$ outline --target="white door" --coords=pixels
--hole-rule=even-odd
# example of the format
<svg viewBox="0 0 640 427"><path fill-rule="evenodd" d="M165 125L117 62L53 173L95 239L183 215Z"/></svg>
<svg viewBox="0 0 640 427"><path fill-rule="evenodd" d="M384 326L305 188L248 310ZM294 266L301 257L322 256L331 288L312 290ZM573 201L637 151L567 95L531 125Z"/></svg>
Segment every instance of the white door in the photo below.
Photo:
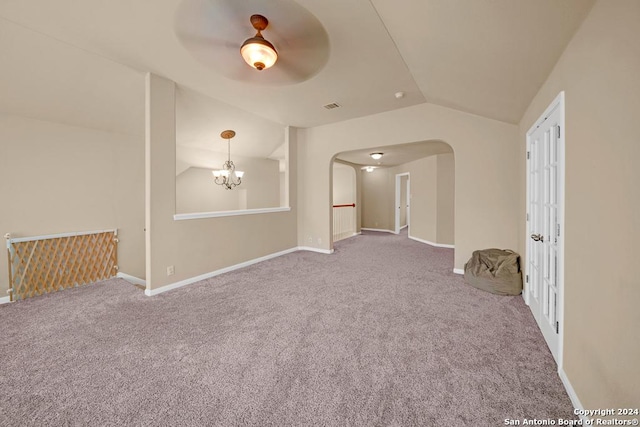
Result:
<svg viewBox="0 0 640 427"><path fill-rule="evenodd" d="M563 118L564 112L563 93L554 102L527 135L527 182L528 188L527 205L527 262L525 274L525 285L527 301L556 362L560 365L561 341L560 335L562 307L562 253L563 183L564 151Z"/></svg>
<svg viewBox="0 0 640 427"><path fill-rule="evenodd" d="M407 175L406 184L406 193L405 191L406 197L406 223L408 230L408 235L410 235L410 211L411 213L410 204L411 195L410 190L410 182L409 175Z"/></svg>
<svg viewBox="0 0 640 427"><path fill-rule="evenodd" d="M395 195L395 225L394 230L395 234L399 234L404 225L402 224L403 212L406 219L406 226L410 228L410 175L407 171L407 173L396 174ZM406 186L402 186L403 180L406 184Z"/></svg>

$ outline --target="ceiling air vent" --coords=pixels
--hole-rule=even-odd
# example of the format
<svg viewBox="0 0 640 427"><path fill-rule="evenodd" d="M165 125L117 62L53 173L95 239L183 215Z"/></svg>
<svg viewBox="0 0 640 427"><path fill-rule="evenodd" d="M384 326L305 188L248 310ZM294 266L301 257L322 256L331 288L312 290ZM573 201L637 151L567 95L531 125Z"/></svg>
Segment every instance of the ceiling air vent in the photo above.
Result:
<svg viewBox="0 0 640 427"><path fill-rule="evenodd" d="M324 109L330 109L328 110L338 108L341 106L337 103L329 103L331 104L324 105Z"/></svg>

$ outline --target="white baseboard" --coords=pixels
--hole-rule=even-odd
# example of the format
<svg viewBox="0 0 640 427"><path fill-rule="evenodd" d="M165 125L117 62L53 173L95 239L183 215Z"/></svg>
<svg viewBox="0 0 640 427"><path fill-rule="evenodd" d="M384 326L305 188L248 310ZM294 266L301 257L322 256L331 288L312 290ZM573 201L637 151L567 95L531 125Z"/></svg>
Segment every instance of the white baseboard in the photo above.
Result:
<svg viewBox="0 0 640 427"><path fill-rule="evenodd" d="M302 249L298 247L289 249L261 257L247 261L211 272L190 278L154 289L146 289L144 293L148 296L152 296L175 289L222 274L246 267L254 264L274 258L300 250L307 250L322 251L319 249L312 248L306 249Z"/></svg>
<svg viewBox="0 0 640 427"><path fill-rule="evenodd" d="M116 277L121 278L133 284L139 285L146 286L146 282L145 280L125 273L119 272L118 272L116 276Z"/></svg>
<svg viewBox="0 0 640 427"><path fill-rule="evenodd" d="M401 229L401 230L408 227L408 224L405 225L399 228Z"/></svg>
<svg viewBox="0 0 640 427"><path fill-rule="evenodd" d="M366 231L383 232L395 234L395 232L391 230L383 229L366 228L362 228L360 229Z"/></svg>
<svg viewBox="0 0 640 427"><path fill-rule="evenodd" d="M325 254L331 254L335 251L332 250L315 248L314 247L298 246L299 247L293 249L293 251L297 250L301 250L315 252Z"/></svg>
<svg viewBox="0 0 640 427"><path fill-rule="evenodd" d="M5 296L7 297L1 297L0 300L0 304L6 304L11 302L9 296Z"/></svg>
<svg viewBox="0 0 640 427"><path fill-rule="evenodd" d="M354 232L354 233L348 236L338 239L339 240L334 240L334 243L346 240L350 238L354 237L358 235L361 235L361 232Z"/></svg>
<svg viewBox="0 0 640 427"><path fill-rule="evenodd" d="M590 418L583 414L584 408L577 395L566 374L561 367L558 372L560 378L575 409L579 411L579 415L582 420L584 425L589 425Z"/></svg>
<svg viewBox="0 0 640 427"><path fill-rule="evenodd" d="M454 245L446 244L441 244L429 241L415 237L409 235L408 238L419 242L427 244L434 247L445 248L454 249L455 247Z"/></svg>
<svg viewBox="0 0 640 427"><path fill-rule="evenodd" d="M464 275L464 269L453 268L453 273L457 274Z"/></svg>

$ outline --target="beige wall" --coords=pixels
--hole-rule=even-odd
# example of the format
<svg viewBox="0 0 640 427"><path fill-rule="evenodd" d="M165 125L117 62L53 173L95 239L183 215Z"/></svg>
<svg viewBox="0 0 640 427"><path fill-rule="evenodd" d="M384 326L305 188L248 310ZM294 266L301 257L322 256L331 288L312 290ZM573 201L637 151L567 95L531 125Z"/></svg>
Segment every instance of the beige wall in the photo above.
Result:
<svg viewBox="0 0 640 427"><path fill-rule="evenodd" d="M147 126L145 150L146 190L145 211L147 260L146 264L147 290L153 290L163 286L297 246L296 237L296 151L295 130L288 129L287 138L292 159L289 168L290 198L291 212L284 212L177 221L172 218L175 213L175 167L176 163L175 134L175 85L172 81L150 74L147 78ZM172 264L175 268L175 276L166 276L166 270Z"/></svg>
<svg viewBox="0 0 640 427"><path fill-rule="evenodd" d="M361 171L362 187L362 227L364 228L393 231L393 220L392 216L393 208L393 196L391 181L392 177L388 168L377 168L371 172Z"/></svg>
<svg viewBox="0 0 640 427"><path fill-rule="evenodd" d="M350 204L356 202L356 170L351 166L335 162L333 164L333 204Z"/></svg>
<svg viewBox="0 0 640 427"><path fill-rule="evenodd" d="M391 198L392 230L395 226L395 175L402 173L410 173L410 179L411 192L410 203L410 218L409 235L424 240L431 242L436 242L437 236L437 156L431 156L420 159L396 167L391 170L392 180L392 200Z"/></svg>
<svg viewBox="0 0 640 427"><path fill-rule="evenodd" d="M360 233L363 226L362 224L363 208L363 171L358 167L355 168L356 192L356 233Z"/></svg>
<svg viewBox="0 0 640 427"><path fill-rule="evenodd" d="M454 225L455 211L455 160L453 154L441 154L437 156L437 225L436 242L442 244L448 244L453 245L455 242L455 229Z"/></svg>
<svg viewBox="0 0 640 427"><path fill-rule="evenodd" d="M140 167L144 154L142 140L138 137L89 129L10 115L0 114L0 197L3 201L0 211L0 234L10 233L16 237L118 228L120 237L119 250L119 271L144 278L144 198L143 175ZM6 255L0 259L0 295L5 296L9 285Z"/></svg>
<svg viewBox="0 0 640 427"><path fill-rule="evenodd" d="M284 172L279 172L279 198L280 204L278 205L284 207L288 206L287 188L286 184L287 174Z"/></svg>
<svg viewBox="0 0 640 427"><path fill-rule="evenodd" d="M561 90L565 91L566 103L565 284L564 369L584 408L603 408L638 407L640 401L640 279L635 270L640 254L640 190L640 169L637 165L640 154L638 123L640 112L640 2L633 0L617 0L597 2L559 60L550 76L530 105L520 124L519 141L520 192L518 233L520 240L520 251L524 254L525 234L525 133Z"/></svg>
<svg viewBox="0 0 640 427"><path fill-rule="evenodd" d="M233 160L239 170L245 171L241 186L231 190L227 190L214 182L211 169L205 168L191 167L178 175L176 179L176 213L208 212L247 209L280 207L280 179L279 164L277 160L244 157L236 156Z"/></svg>
<svg viewBox="0 0 640 427"><path fill-rule="evenodd" d="M246 197L239 197L246 192L237 190L231 191L227 190L215 183L210 169L194 167L190 167L176 177L176 213L189 213L223 211L236 210L241 209L241 203L243 199L246 201Z"/></svg>

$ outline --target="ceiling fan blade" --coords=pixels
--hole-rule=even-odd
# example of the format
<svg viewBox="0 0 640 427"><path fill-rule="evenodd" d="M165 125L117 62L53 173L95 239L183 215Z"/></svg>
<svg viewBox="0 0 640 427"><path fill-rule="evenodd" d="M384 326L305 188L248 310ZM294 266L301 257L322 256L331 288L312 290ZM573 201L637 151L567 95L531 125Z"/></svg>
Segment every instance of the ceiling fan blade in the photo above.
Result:
<svg viewBox="0 0 640 427"><path fill-rule="evenodd" d="M240 46L236 43L232 41L220 39L205 35L189 34L184 34L179 36L179 37L183 43L187 43L190 45L195 45L207 47L217 48L221 48L238 49L238 52Z"/></svg>
<svg viewBox="0 0 640 427"><path fill-rule="evenodd" d="M220 0L212 2L216 4L212 5L216 14L233 23L234 26L246 26L251 29L250 20L249 22L250 14L248 15L245 9L247 8L246 1L230 0Z"/></svg>
<svg viewBox="0 0 640 427"><path fill-rule="evenodd" d="M283 58L278 60L277 66L289 77L296 81L301 81L305 80L314 75L313 69L309 69L309 67L305 67L301 66L301 62L291 58Z"/></svg>

